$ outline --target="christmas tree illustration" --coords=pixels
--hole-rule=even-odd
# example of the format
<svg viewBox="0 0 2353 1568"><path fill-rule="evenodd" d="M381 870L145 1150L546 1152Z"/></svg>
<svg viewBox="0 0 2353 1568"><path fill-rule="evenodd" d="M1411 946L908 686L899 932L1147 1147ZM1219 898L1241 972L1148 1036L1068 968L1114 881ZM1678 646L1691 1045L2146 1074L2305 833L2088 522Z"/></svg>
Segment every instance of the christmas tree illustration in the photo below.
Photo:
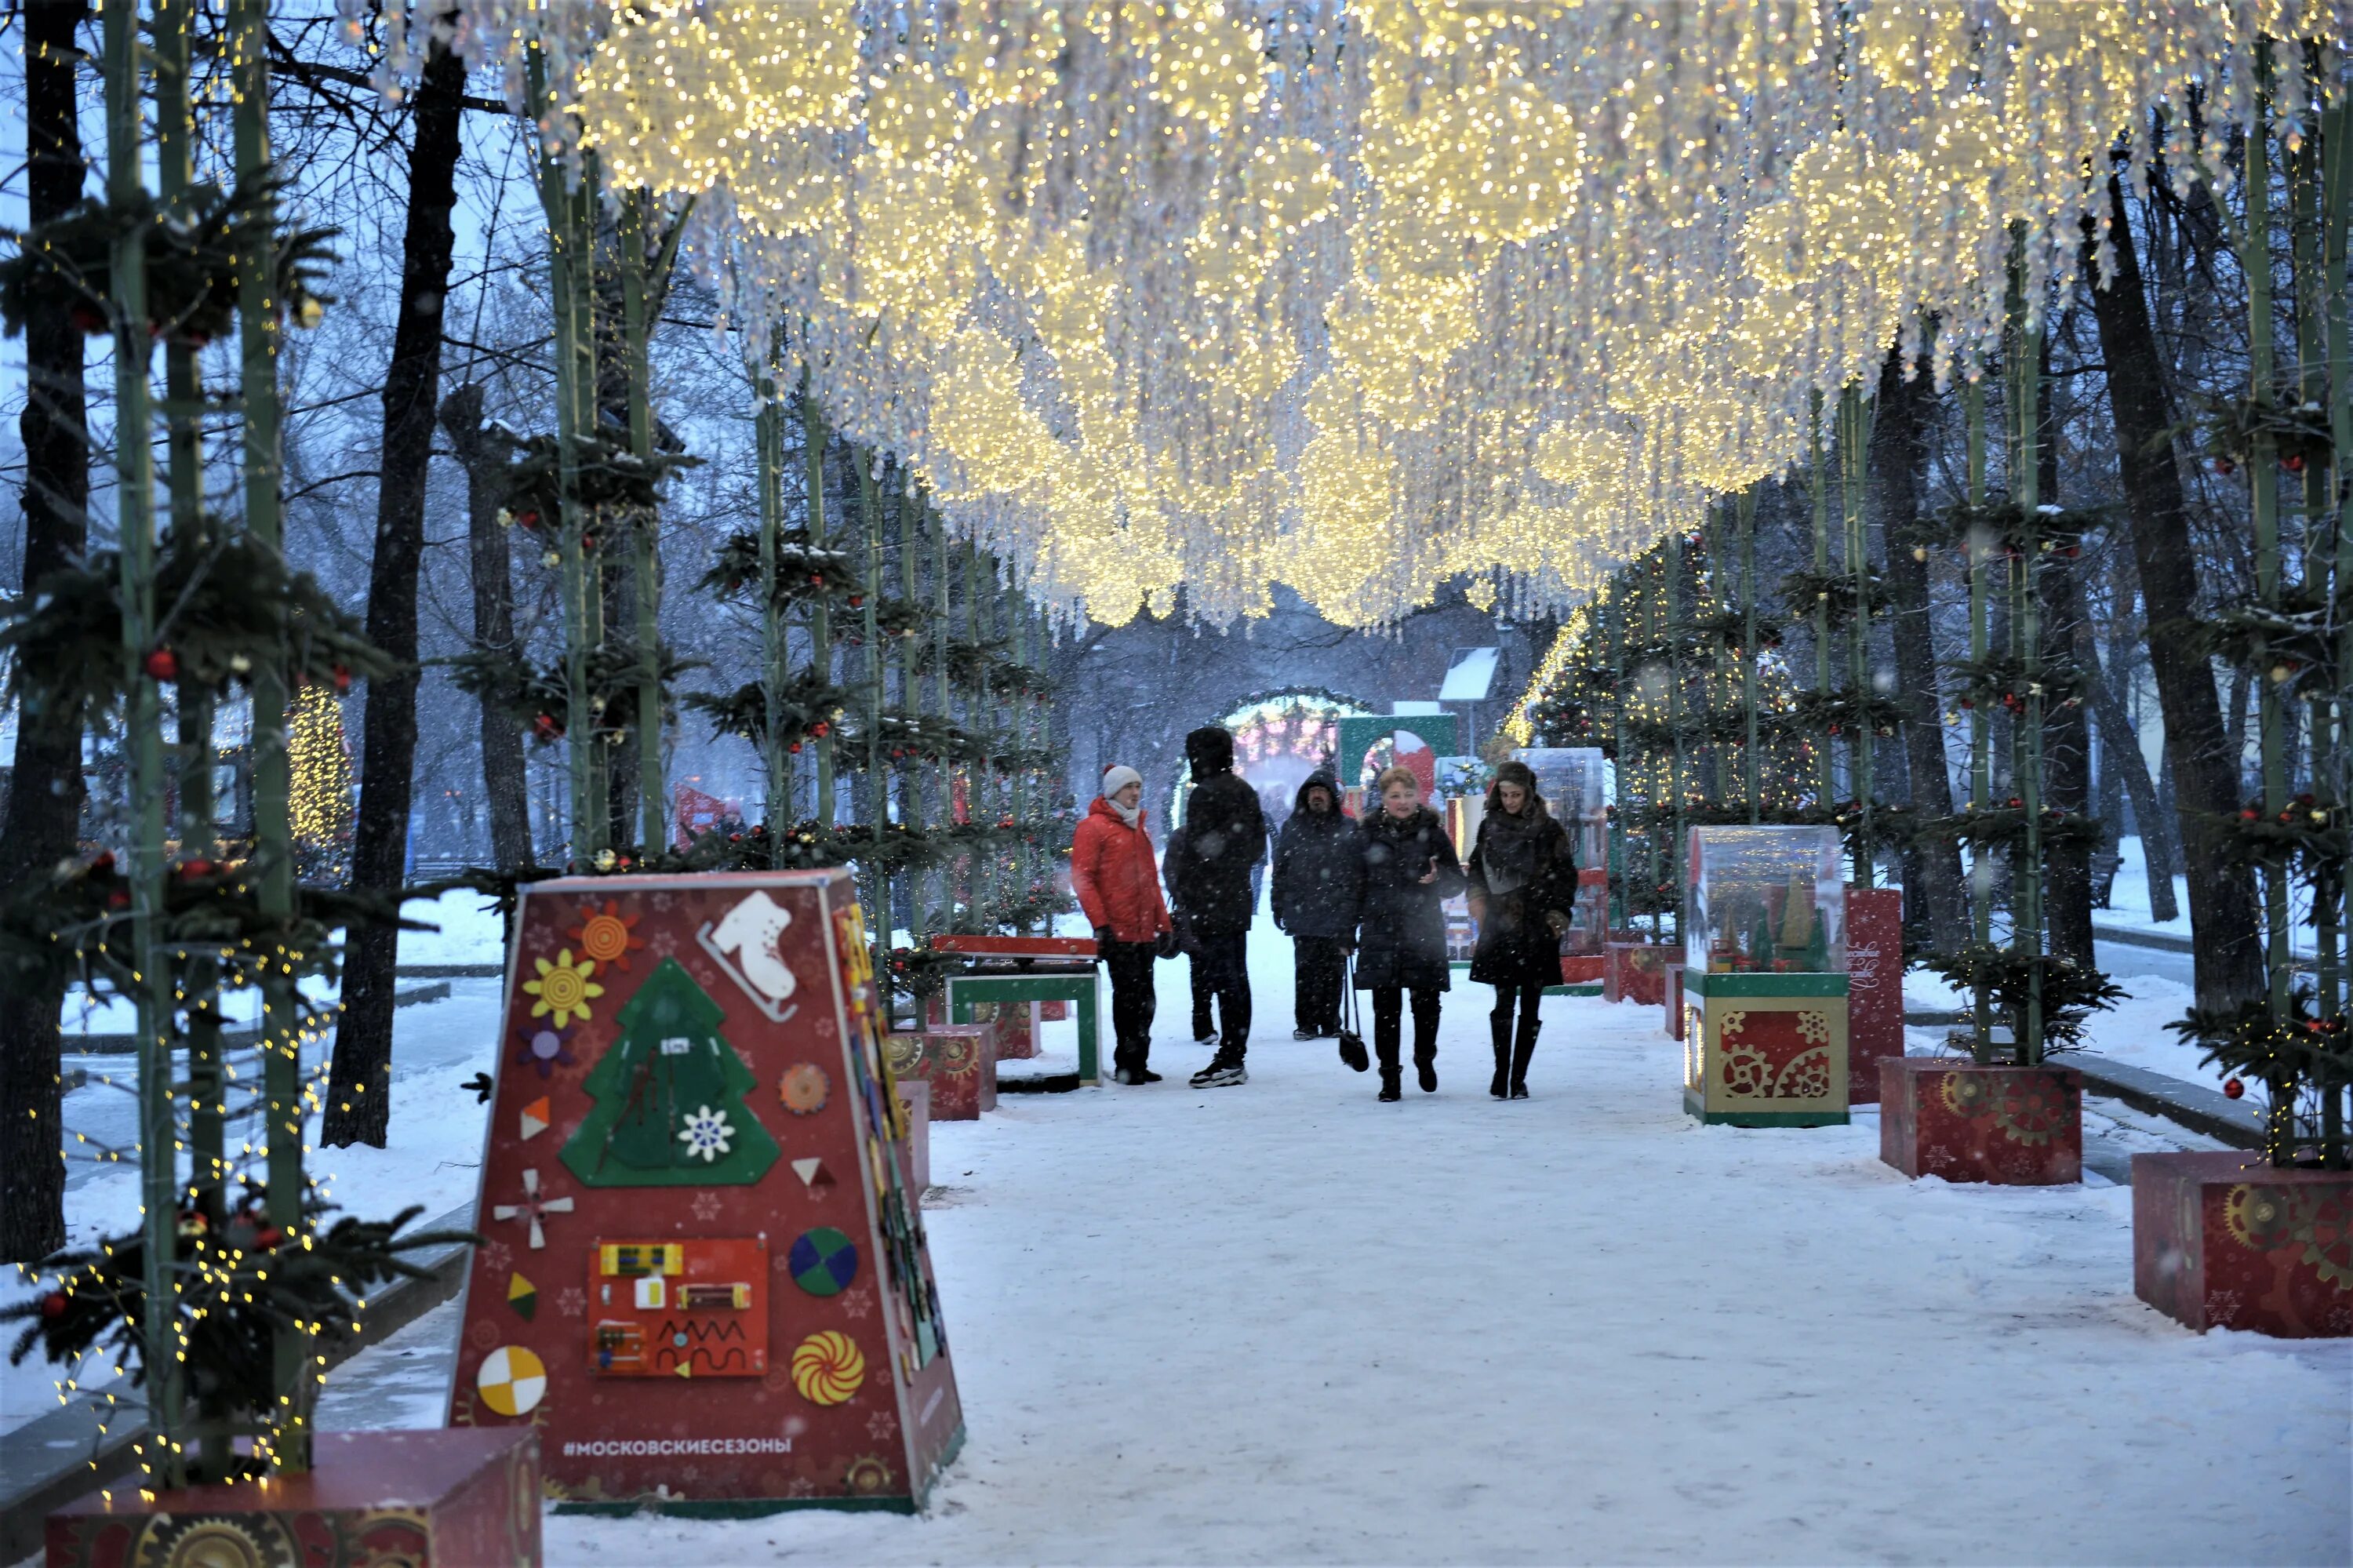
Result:
<svg viewBox="0 0 2353 1568"><path fill-rule="evenodd" d="M621 1033L590 1071L584 1085L596 1106L562 1150L563 1163L586 1185L610 1187L751 1184L761 1178L779 1156L779 1146L750 1112L744 1098L756 1080L719 1032L722 1010L675 959L664 959L615 1016Z"/></svg>

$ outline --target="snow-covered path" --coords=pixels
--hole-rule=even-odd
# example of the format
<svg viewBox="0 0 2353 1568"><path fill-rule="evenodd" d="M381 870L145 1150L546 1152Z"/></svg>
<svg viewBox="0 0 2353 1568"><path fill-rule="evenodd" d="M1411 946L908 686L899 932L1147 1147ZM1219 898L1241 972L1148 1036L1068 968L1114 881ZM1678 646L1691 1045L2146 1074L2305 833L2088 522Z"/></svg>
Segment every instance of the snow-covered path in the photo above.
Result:
<svg viewBox="0 0 2353 1568"><path fill-rule="evenodd" d="M2353 1347L2183 1331L2132 1298L2127 1188L2002 1191L1908 1182L1876 1160L1876 1123L1813 1131L1699 1129L1680 1113L1675 1054L1649 1010L1552 998L1528 1103L1486 1098L1485 988L1458 987L1446 1013L1439 1094L1383 1107L1324 1042L1290 1043L1287 944L1269 929L1253 940L1258 1022L1247 1087L1194 1093L1182 963L1161 965L1160 1086L1008 1099L986 1120L935 1128L930 1230L970 1433L927 1518L803 1512L743 1522L550 1518L551 1563L1324 1562L2342 1563L2353 1527Z"/></svg>

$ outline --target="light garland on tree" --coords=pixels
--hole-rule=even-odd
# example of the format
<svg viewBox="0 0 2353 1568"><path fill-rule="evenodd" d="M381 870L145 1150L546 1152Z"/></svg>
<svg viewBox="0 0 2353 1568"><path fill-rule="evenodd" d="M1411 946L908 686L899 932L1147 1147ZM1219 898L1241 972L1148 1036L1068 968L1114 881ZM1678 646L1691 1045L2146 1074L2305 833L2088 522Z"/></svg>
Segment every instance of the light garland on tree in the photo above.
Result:
<svg viewBox="0 0 2353 1568"><path fill-rule="evenodd" d="M290 779L290 802L292 833L308 878L339 881L348 872L353 824L353 772L338 701L331 689L314 683L298 688L287 736Z"/></svg>
<svg viewBox="0 0 2353 1568"><path fill-rule="evenodd" d="M1998 342L2014 235L2033 301L2076 287L2087 220L2105 253L2104 169L2121 142L2135 185L2161 159L2226 185L2223 145L2254 111L2254 39L2318 39L2333 83L2353 13L2342 0L1649 0L1501 6L1461 0L1331 0L1261 15L1231 3L691 5L491 0L456 23L461 45L520 75L521 40L539 37L570 100L543 129L552 143L593 150L609 184L696 201L691 259L754 339L779 330L839 429L901 457L960 528L1011 559L1041 599L1110 621L1176 602L1210 621L1265 611L1280 581L1344 623L1393 621L1461 573L1486 574L1509 610L1569 606L1666 529L1694 527L1709 500L1781 471L1804 451L1810 398L1873 375L1891 342L1968 374ZM2286 90L2276 106L2291 145L2315 105ZM417 55L397 17L384 58L395 77Z"/></svg>

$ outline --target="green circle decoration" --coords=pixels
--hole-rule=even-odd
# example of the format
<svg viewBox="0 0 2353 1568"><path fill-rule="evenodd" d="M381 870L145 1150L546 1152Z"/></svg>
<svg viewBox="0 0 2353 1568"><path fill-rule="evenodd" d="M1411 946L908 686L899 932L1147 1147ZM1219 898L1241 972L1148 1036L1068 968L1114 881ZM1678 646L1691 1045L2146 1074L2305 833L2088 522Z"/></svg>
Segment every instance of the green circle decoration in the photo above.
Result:
<svg viewBox="0 0 2353 1568"><path fill-rule="evenodd" d="M823 1297L838 1294L854 1281L859 1266L858 1247L845 1233L831 1227L818 1227L805 1233L795 1241L788 1252L787 1267L796 1283L809 1295Z"/></svg>

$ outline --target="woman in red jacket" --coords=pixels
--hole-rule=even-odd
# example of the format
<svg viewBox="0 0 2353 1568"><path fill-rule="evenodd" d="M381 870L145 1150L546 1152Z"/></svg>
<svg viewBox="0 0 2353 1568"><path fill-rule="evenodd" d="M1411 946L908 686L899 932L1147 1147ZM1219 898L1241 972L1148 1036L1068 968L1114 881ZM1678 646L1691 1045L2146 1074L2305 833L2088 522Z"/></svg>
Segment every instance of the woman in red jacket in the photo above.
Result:
<svg viewBox="0 0 2353 1568"><path fill-rule="evenodd" d="M1159 1081L1161 1075L1149 1070L1150 1031L1155 1009L1154 962L1173 931L1141 805L1142 776L1132 768L1116 764L1103 772L1102 791L1074 832L1071 854L1071 887L1091 925L1112 985L1115 1082L1130 1086Z"/></svg>

